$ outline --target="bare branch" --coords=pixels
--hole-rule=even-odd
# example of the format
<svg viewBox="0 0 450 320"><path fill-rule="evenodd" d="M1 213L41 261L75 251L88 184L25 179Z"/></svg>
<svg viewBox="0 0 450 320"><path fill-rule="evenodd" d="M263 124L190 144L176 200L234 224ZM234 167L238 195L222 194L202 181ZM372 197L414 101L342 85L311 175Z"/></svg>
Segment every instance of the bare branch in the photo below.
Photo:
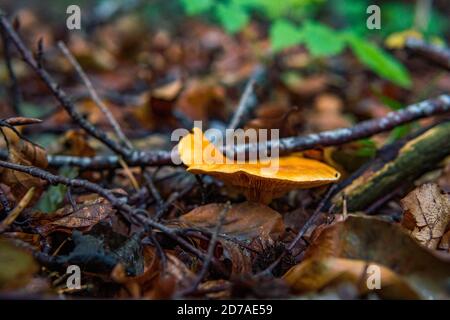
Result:
<svg viewBox="0 0 450 320"><path fill-rule="evenodd" d="M131 156L132 152L126 149L111 139L103 132L96 128L80 114L76 110L75 106L63 89L62 90L45 69L40 67L33 55L23 42L4 15L0 13L0 24L2 28L12 41L18 50L24 60L37 74L46 85L52 93L75 122L83 128L88 133L102 142L115 152L127 159Z"/></svg>
<svg viewBox="0 0 450 320"><path fill-rule="evenodd" d="M80 65L64 43L60 41L57 45L75 69L82 81L86 87L92 99L104 114L111 125L117 136L124 146L126 146L129 150L133 149L131 142L127 138L121 128L119 124L114 117L108 108L102 100L98 95L90 80L85 73Z"/></svg>
<svg viewBox="0 0 450 320"><path fill-rule="evenodd" d="M450 95L444 94L436 98L423 101L409 106L403 109L390 113L384 117L376 119L361 122L349 128L344 128L316 133L303 136L283 138L278 141L257 144L239 145L236 148L236 153L247 152L258 152L259 148L267 148L266 150L279 147L280 154L285 154L320 147L338 145L359 139L366 138L379 133L388 131L400 125L414 121L423 118L450 112Z"/></svg>
<svg viewBox="0 0 450 320"><path fill-rule="evenodd" d="M408 38L406 42L406 49L423 57L443 67L448 70L450 70L450 49L445 47L429 44L421 40L413 38Z"/></svg>

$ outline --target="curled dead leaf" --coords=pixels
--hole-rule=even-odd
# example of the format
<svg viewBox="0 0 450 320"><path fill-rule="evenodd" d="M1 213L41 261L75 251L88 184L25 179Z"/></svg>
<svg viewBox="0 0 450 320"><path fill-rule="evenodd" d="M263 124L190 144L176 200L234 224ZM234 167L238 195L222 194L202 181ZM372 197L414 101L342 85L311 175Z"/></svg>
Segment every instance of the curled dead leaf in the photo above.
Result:
<svg viewBox="0 0 450 320"><path fill-rule="evenodd" d="M406 197L401 200L402 205L405 211L402 224L406 229L410 230L411 234L418 242L427 247L432 249L436 249L450 222L450 196L442 194L438 185L430 183L421 186L409 193Z"/></svg>

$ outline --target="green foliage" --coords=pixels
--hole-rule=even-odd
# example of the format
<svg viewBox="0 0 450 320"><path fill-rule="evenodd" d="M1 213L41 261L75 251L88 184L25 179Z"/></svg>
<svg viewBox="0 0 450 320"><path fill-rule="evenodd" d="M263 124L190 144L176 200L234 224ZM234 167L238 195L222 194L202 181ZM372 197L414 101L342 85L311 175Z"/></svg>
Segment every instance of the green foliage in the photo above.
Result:
<svg viewBox="0 0 450 320"><path fill-rule="evenodd" d="M376 45L351 34L346 36L349 44L355 54L361 62L382 77L395 83L403 87L409 87L411 84L411 80L405 67L392 56L378 47Z"/></svg>
<svg viewBox="0 0 450 320"><path fill-rule="evenodd" d="M213 6L214 2L214 0L180 0L185 10L188 15L194 15L202 13L208 10Z"/></svg>
<svg viewBox="0 0 450 320"><path fill-rule="evenodd" d="M224 4L219 4L217 7L215 12L217 17L226 31L230 33L234 33L239 31L248 23L249 19L248 13L241 7L235 4L231 3L226 5Z"/></svg>
<svg viewBox="0 0 450 320"><path fill-rule="evenodd" d="M313 22L311 21L307 21L302 28L302 32L306 46L311 54L316 57L336 55L342 52L345 46L345 42L340 33L333 30L322 24Z"/></svg>
<svg viewBox="0 0 450 320"><path fill-rule="evenodd" d="M64 200L65 196L67 192L67 186L60 184L62 185L50 186L48 189L43 195L37 204L36 207L38 210L46 213L51 213L55 211L60 208ZM66 177L71 179L75 178L78 174L78 169L71 167L64 167L59 170L59 174Z"/></svg>
<svg viewBox="0 0 450 320"><path fill-rule="evenodd" d="M274 51L279 51L284 49L295 45L301 43L303 36L302 32L292 23L284 19L279 19L272 24L270 31L270 36L272 47Z"/></svg>
<svg viewBox="0 0 450 320"><path fill-rule="evenodd" d="M187 14L212 13L216 17L226 31L230 33L236 33L248 24L252 11L260 13L271 21L269 32L270 40L275 53L292 46L304 44L313 57L326 57L340 54L346 46L350 47L358 59L366 66L380 76L402 87L409 87L411 82L408 72L402 64L392 56L373 43L365 39L364 34L367 33L366 22L367 16L366 9L369 4L366 0L358 2L336 1L341 5L329 4L334 9L349 22L349 28L344 31L336 30L322 23L311 20L313 8L320 8L321 0L288 0L282 1L262 0L180 0ZM389 11L403 17L402 10L406 10L404 5L390 7ZM303 23L300 27L293 22L300 15L307 15L302 18ZM406 29L404 25L394 27ZM414 12L409 6L407 12ZM408 21L408 28L412 21Z"/></svg>

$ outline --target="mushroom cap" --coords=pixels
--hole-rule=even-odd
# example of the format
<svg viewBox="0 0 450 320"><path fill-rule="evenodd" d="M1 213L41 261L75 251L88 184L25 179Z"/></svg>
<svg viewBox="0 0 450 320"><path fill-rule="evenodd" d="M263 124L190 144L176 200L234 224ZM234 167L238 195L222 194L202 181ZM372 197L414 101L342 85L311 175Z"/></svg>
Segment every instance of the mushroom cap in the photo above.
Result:
<svg viewBox="0 0 450 320"><path fill-rule="evenodd" d="M178 148L181 160L188 166L187 171L197 174L205 174L213 176L221 180L230 185L240 188L249 200L268 203L274 198L279 197L294 189L303 189L315 187L337 181L340 177L340 173L333 168L323 163L316 160L308 159L295 155L280 157L277 162L269 162L268 160L260 161L237 162L222 155L219 150L212 145L203 135L199 135L199 129L195 128L194 133L187 136L181 140ZM208 149L205 148L209 148L208 152L203 154L203 161L193 161L193 155L197 152L197 159L201 159L198 154ZM198 143L197 148L192 148L195 133L203 143ZM216 159L220 161L213 161Z"/></svg>

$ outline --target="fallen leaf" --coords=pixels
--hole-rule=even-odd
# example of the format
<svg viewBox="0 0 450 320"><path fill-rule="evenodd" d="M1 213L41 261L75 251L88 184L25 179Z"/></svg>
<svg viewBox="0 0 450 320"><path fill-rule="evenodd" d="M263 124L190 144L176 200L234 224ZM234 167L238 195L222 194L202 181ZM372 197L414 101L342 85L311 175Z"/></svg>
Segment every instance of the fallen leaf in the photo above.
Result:
<svg viewBox="0 0 450 320"><path fill-rule="evenodd" d="M35 166L41 168L46 168L48 164L46 151L39 146L21 138L15 131L7 127L1 127L0 129L5 139L7 140L9 149L8 161L14 163L27 166ZM21 199L31 187L36 187L36 191L41 191L45 182L38 178L33 177L27 174L13 170L7 169L0 170L1 178L2 183L8 185L11 189L12 194L17 198ZM34 197L32 203L38 199L40 195L40 192L36 192Z"/></svg>
<svg viewBox="0 0 450 320"><path fill-rule="evenodd" d="M252 272L252 252L238 244L236 241L244 243L255 251L259 251L262 244L268 243L272 244L274 240L278 239L284 231L284 223L280 214L272 209L259 203L245 202L236 205L232 205L226 214L220 233L227 237L219 237L218 240L224 249L223 255L225 259L231 261L232 265L231 268L232 274L248 274ZM226 205L213 203L196 208L190 212L180 217L179 221L188 226L206 229L212 231L214 230L220 214Z"/></svg>
<svg viewBox="0 0 450 320"><path fill-rule="evenodd" d="M448 230L442 237L439 245L439 249L445 250L450 253L450 230Z"/></svg>
<svg viewBox="0 0 450 320"><path fill-rule="evenodd" d="M31 277L39 269L33 258L29 253L15 246L10 242L4 239L0 239L0 290L17 289L27 284Z"/></svg>
<svg viewBox="0 0 450 320"><path fill-rule="evenodd" d="M271 237L274 239L279 237L284 231L284 225L282 217L279 213L268 207L259 203L247 202L232 205L225 217L224 223L221 228L221 233L225 234L239 240L251 240L258 237L265 238ZM190 212L180 217L180 221L187 223L188 225L207 229L213 231L219 216L225 205L213 203L196 208Z"/></svg>
<svg viewBox="0 0 450 320"><path fill-rule="evenodd" d="M412 236L425 246L432 249L436 249L441 238L444 234L450 221L450 196L442 194L437 184L427 183L417 188L411 192L404 198L401 201L404 210L405 210L402 224L406 229L410 230Z"/></svg>
<svg viewBox="0 0 450 320"><path fill-rule="evenodd" d="M177 103L178 109L189 117L189 118L197 120L205 120L209 117L214 116L223 116L224 105L224 101L226 97L226 93L224 87L217 83L210 81L190 81L181 93Z"/></svg>
<svg viewBox="0 0 450 320"><path fill-rule="evenodd" d="M99 198L95 200L85 203L74 210L72 206L68 205L52 214L44 214L40 213L34 215L32 223L41 235L46 236L57 231L71 234L74 229L85 232L89 231L94 226L101 221L111 216L115 211L110 203L103 198Z"/></svg>
<svg viewBox="0 0 450 320"><path fill-rule="evenodd" d="M370 292L369 284L372 284L369 271L373 268L378 268L380 276L379 280L380 288L376 290L377 294L382 298L391 299L399 298L414 299L420 298L404 279L391 270L383 266L372 264L362 260L355 260L330 257L319 259L309 259L293 267L285 274L283 278L290 286L293 291L297 293L315 292L322 290L328 286L346 283L350 283L358 289L359 294L363 295Z"/></svg>
<svg viewBox="0 0 450 320"><path fill-rule="evenodd" d="M140 298L144 297L152 299L168 299L178 290L184 289L191 285L195 277L194 273L182 262L174 255L168 252L165 252L167 259L167 265L163 271L160 259L154 247L147 246L143 248L144 264L143 272L135 276L131 276L127 275L122 264L118 264L112 271L112 277L114 281L121 284L127 289L127 293L122 293L120 297L125 297Z"/></svg>
<svg viewBox="0 0 450 320"><path fill-rule="evenodd" d="M356 260L363 260L369 263L374 263L389 269L405 279L408 284L421 298L432 299L448 298L448 292L446 288L446 282L450 276L450 259L439 256L429 249L420 245L398 225L393 224L375 217L350 215L346 220L334 224L325 228L314 241L305 254L305 259L321 259L333 257Z"/></svg>

